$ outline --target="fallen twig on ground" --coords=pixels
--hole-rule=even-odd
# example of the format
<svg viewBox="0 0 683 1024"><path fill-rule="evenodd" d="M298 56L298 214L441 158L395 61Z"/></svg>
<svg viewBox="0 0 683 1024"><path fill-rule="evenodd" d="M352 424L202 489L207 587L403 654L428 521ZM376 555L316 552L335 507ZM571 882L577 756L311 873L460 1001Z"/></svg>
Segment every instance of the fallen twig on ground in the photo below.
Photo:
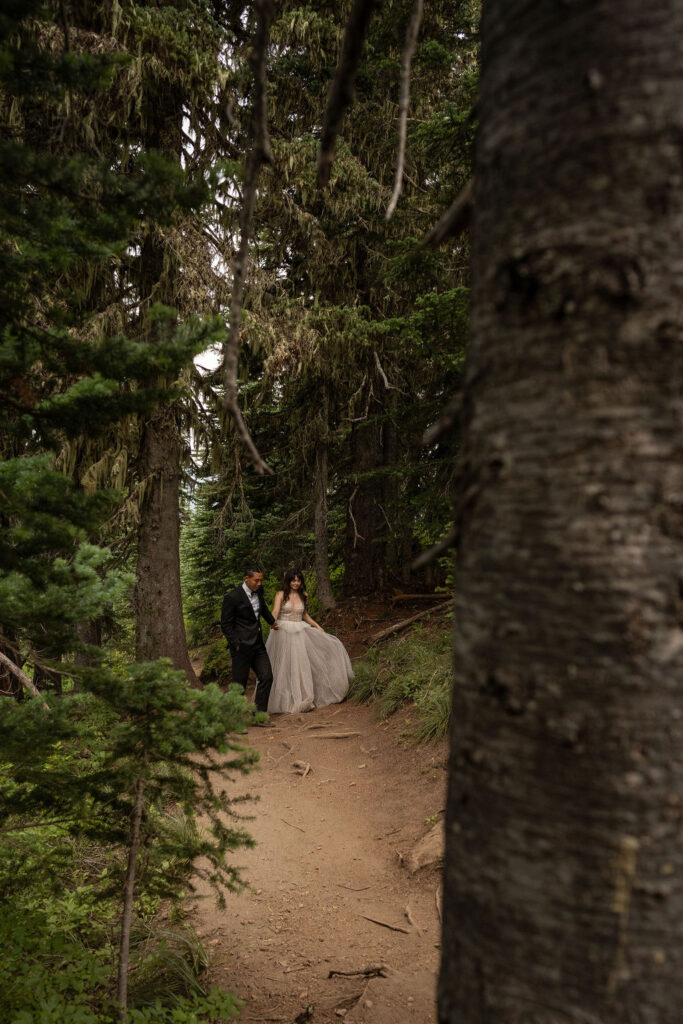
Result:
<svg viewBox="0 0 683 1024"><path fill-rule="evenodd" d="M369 966L360 970L352 971L330 970L328 974L328 978L335 976L351 977L358 976L363 976L368 978L375 977L386 977L386 965L378 965L376 966Z"/></svg>
<svg viewBox="0 0 683 1024"><path fill-rule="evenodd" d="M253 1022L280 1022L285 1021L289 1018L282 1016L274 1016L269 1015L265 1016L251 1016L243 1018L244 1021Z"/></svg>
<svg viewBox="0 0 683 1024"><path fill-rule="evenodd" d="M401 926L391 924L382 920L360 914L360 916L369 921L394 931L400 932L406 934L410 934L408 929Z"/></svg>
<svg viewBox="0 0 683 1024"><path fill-rule="evenodd" d="M291 823L285 819L281 817L281 821L289 826L302 832L303 833L305 833L305 829L299 827Z"/></svg>
<svg viewBox="0 0 683 1024"><path fill-rule="evenodd" d="M286 974L299 971L310 967L311 965L310 960L305 963L301 964L297 966L287 968L283 970L283 973Z"/></svg>
<svg viewBox="0 0 683 1024"><path fill-rule="evenodd" d="M338 887L342 887L348 890L356 892L365 891L372 887L369 885L361 887L354 887L348 886L342 883L336 883Z"/></svg>
<svg viewBox="0 0 683 1024"><path fill-rule="evenodd" d="M403 826L399 826L386 832L379 836L374 837L378 840L394 835L401 831Z"/></svg>
<svg viewBox="0 0 683 1024"><path fill-rule="evenodd" d="M334 739L342 739L359 736L362 734L359 732L346 732L344 733L327 733L312 737L310 738L319 739L317 738Z"/></svg>

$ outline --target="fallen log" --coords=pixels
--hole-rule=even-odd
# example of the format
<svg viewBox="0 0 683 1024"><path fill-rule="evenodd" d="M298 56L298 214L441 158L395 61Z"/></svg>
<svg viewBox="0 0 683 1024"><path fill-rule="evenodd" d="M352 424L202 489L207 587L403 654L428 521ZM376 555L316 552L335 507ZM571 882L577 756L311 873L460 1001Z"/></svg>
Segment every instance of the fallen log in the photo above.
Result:
<svg viewBox="0 0 683 1024"><path fill-rule="evenodd" d="M452 598L449 597L447 601L420 612L391 626L377 634L373 637L369 646L370 647L386 639L407 626L435 612L443 610L452 606Z"/></svg>

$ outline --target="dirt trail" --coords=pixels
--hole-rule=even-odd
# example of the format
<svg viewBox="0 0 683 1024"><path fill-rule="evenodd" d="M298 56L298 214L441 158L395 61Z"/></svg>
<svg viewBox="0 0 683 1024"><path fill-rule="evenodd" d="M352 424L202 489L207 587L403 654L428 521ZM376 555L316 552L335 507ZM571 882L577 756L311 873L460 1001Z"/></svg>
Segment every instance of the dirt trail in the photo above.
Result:
<svg viewBox="0 0 683 1024"><path fill-rule="evenodd" d="M259 798L248 812L255 817L246 825L258 844L254 850L237 850L233 861L243 866L249 890L228 897L225 911L217 910L211 897L197 899L193 911L195 926L212 955L211 980L231 988L244 1002L242 1021L293 1022L298 1019L318 1024L343 1020L376 1024L433 1024L438 955L440 870L434 865L411 874L402 861L437 819L443 821L446 774L446 744L413 747L398 742L406 723L405 714L379 724L372 708L345 703L302 715L274 715L275 729L250 728L247 741L261 753L260 770L234 783L230 793L250 793ZM359 972L381 967L383 976L365 976Z"/></svg>

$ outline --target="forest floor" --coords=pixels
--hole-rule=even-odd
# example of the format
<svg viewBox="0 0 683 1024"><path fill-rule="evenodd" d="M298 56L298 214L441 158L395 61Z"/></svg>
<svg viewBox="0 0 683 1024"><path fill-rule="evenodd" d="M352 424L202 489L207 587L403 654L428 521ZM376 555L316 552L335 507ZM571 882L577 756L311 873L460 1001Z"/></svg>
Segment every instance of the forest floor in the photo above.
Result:
<svg viewBox="0 0 683 1024"><path fill-rule="evenodd" d="M248 743L260 753L260 768L231 785L231 795L251 794L257 802L245 805L246 827L258 844L252 849L239 849L233 856L249 886L240 894L228 894L225 910L218 909L208 887L200 887L192 908L192 921L211 956L210 981L232 990L243 1002L242 1021L326 1024L343 1020L367 1024L434 1024L440 933L441 882L439 857L444 816L447 757L446 742L415 746L403 740L411 715L403 710L381 723L372 707L348 702L304 714L273 716L274 728L249 728ZM366 649L369 638L386 624L410 616L411 608L389 611L365 607L339 610L324 625L342 639L353 656Z"/></svg>

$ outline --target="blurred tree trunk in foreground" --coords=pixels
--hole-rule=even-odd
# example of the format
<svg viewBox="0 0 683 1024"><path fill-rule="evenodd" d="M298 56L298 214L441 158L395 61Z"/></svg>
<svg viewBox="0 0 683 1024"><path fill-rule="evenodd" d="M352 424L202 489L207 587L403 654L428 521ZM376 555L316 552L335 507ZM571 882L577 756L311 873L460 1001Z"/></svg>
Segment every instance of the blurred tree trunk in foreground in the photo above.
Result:
<svg viewBox="0 0 683 1024"><path fill-rule="evenodd" d="M456 598L456 651L444 909L444 938L439 1000L441 1024L590 1024L673 1024L679 1020L683 946L681 709L683 684L683 458L681 391L683 336L683 198L681 183L683 4L670 1L554 5L492 0L483 6L480 126L475 162L476 199L473 229L473 325L465 387Z"/></svg>

